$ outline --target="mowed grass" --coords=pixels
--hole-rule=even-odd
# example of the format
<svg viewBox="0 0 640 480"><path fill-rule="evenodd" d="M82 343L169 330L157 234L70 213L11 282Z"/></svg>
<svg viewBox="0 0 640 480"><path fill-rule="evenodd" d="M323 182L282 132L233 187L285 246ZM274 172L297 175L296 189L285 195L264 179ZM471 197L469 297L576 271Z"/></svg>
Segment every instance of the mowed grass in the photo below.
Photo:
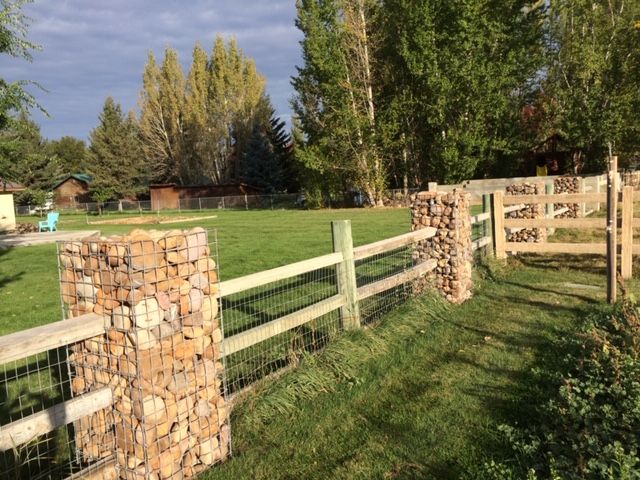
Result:
<svg viewBox="0 0 640 480"><path fill-rule="evenodd" d="M279 379L262 383L234 407L232 422L234 457L203 475L206 480L250 478L261 479L371 479L431 479L478 478L476 468L490 458L509 458L511 451L497 429L501 423L533 423L532 408L539 400L544 387L536 375L536 367L559 361L563 353L553 350L553 340L573 333L578 320L605 296L605 275L598 257L524 255L508 259L506 266L494 264L476 269L474 298L461 306L451 306L431 297L418 298L383 318L377 326L341 335L317 355L304 358L300 366ZM306 212L221 212L204 227L218 226L222 279L230 278L326 253L331 250L330 219L351 218L356 244L363 244L410 230L407 210ZM12 250L0 257L0 279L5 277L4 261L12 259L14 271L29 265L30 258L52 256L55 270L55 252L40 246ZM4 289L31 276L30 272L0 287L0 320L5 317ZM106 233L125 233L132 226L99 226ZM83 218L74 226L70 221L63 228L87 228ZM627 289L637 295L637 282L630 282ZM189 223L159 228L189 228ZM31 253L12 258L22 250ZM56 278L54 285L56 303L58 296Z"/></svg>
<svg viewBox="0 0 640 480"><path fill-rule="evenodd" d="M200 226L209 230L216 229L221 280L225 280L332 252L331 220L351 220L355 245L361 245L410 231L410 214L408 209L345 209L340 210L298 211L294 210L236 211L227 210L203 212L176 213L172 216L198 216L217 215L212 219L164 225L87 225L87 218L82 215L62 215L59 224L59 230L100 230L103 235L124 234L135 228L168 230ZM52 244L0 250L0 335L56 321L62 318L58 280L56 246ZM20 217L18 221L37 221L39 217ZM127 218L123 215L109 215L102 219ZM89 221L98 220L102 217L90 216Z"/></svg>
<svg viewBox="0 0 640 480"><path fill-rule="evenodd" d="M377 328L345 334L316 357L310 358L293 372L259 389L235 407L232 420L234 458L203 476L209 480L246 478L263 479L434 479L477 478L477 467L490 458L510 458L511 450L498 432L499 424L525 424L536 420L530 416L545 387L536 375L536 367L559 361L564 352L554 351L553 340L572 333L580 318L605 297L604 270L572 269L566 257L526 256L510 258L506 266L494 265L477 269L474 298L460 306L449 306L436 299L423 298L415 300L385 317Z"/></svg>

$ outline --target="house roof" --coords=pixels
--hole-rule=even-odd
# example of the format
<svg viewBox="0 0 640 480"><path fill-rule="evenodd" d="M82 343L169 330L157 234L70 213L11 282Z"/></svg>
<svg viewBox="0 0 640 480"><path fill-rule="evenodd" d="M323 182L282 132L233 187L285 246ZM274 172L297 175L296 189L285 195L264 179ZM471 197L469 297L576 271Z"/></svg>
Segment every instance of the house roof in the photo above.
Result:
<svg viewBox="0 0 640 480"><path fill-rule="evenodd" d="M0 176L0 191L11 192L18 192L23 191L27 188L25 186L16 182L6 181L2 178Z"/></svg>
<svg viewBox="0 0 640 480"><path fill-rule="evenodd" d="M52 189L53 190L54 190L67 181L72 178L84 183L89 184L94 179L91 175L83 173L76 173L68 176L61 181L56 184Z"/></svg>

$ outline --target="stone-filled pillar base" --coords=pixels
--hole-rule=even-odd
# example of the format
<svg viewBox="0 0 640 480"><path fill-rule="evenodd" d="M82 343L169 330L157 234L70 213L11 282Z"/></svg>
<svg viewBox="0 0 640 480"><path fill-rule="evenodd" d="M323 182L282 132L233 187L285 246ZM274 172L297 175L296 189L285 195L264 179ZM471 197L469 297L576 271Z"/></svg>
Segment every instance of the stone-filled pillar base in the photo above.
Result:
<svg viewBox="0 0 640 480"><path fill-rule="evenodd" d="M437 234L433 237L419 242L413 254L414 263L421 263L430 259L436 259L438 263L434 273L434 282L437 289L452 303L461 303L471 297L472 283L471 277L473 256L472 251L470 213L470 194L455 190L453 193L437 192L421 192L412 197L412 231L427 227L433 227L437 229Z"/></svg>

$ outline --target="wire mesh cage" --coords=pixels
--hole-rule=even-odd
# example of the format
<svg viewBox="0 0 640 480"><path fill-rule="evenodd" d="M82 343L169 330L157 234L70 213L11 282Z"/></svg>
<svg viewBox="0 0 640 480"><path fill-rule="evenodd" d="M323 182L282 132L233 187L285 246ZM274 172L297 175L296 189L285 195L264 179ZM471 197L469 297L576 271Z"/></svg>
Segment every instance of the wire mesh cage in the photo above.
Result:
<svg viewBox="0 0 640 480"><path fill-rule="evenodd" d="M68 360L71 378L71 392L74 397L103 394L112 397L109 405L77 420L73 425L73 441L76 455L75 462L82 466L95 464L106 458L113 457L115 475L124 479L173 478L190 478L227 456L229 451L230 433L223 384L224 367L221 354L222 333L218 311L218 290L217 244L215 233L196 228L191 230L164 232L136 230L126 236L106 238L91 237L80 242L63 242L58 245L60 264L61 295L65 319L81 316L105 323L104 333L70 346Z"/></svg>

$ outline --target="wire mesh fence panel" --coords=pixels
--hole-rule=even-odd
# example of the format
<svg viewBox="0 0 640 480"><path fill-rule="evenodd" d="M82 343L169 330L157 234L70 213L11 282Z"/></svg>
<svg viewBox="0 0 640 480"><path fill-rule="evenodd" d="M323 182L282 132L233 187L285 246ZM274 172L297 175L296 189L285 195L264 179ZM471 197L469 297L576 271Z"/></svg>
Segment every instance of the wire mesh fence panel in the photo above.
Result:
<svg viewBox="0 0 640 480"><path fill-rule="evenodd" d="M0 382L0 478L31 479L58 479L69 475L77 466L74 461L72 439L66 426L54 428L41 434L29 435L27 425L11 424L28 418L70 398L71 394L66 348L60 348L2 365L2 375Z"/></svg>
<svg viewBox="0 0 640 480"><path fill-rule="evenodd" d="M390 250L356 261L356 281L359 288L394 276L400 273L405 272L413 267L414 263L412 256L414 249L413 245L409 245ZM360 301L360 307L361 323L366 324L376 321L383 315L405 301L412 291L412 284L403 282L368 298Z"/></svg>
<svg viewBox="0 0 640 480"><path fill-rule="evenodd" d="M313 310L316 305L326 301L337 295L336 272L334 265L248 290L222 298L222 306L225 342L224 347L228 393L234 394L256 381L285 367L296 363L302 355L319 350L340 330L339 314L335 312L323 313L321 308Z"/></svg>

